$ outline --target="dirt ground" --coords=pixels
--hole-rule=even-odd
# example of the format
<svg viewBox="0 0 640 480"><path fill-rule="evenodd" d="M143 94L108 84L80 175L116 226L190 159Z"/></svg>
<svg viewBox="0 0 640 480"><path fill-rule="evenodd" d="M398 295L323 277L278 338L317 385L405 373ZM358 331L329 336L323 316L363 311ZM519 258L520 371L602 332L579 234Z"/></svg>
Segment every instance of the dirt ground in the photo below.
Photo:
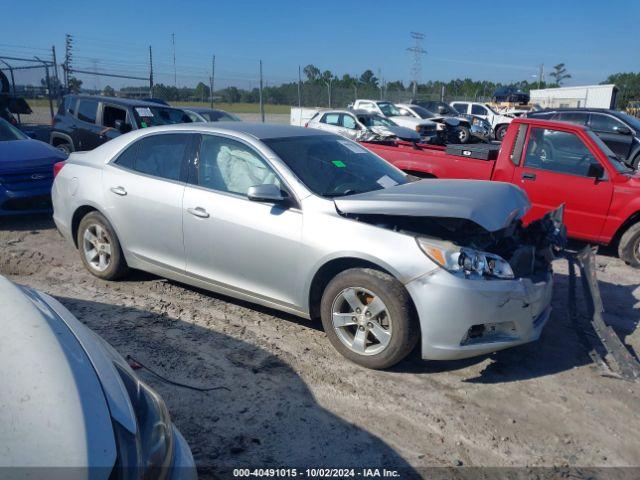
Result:
<svg viewBox="0 0 640 480"><path fill-rule="evenodd" d="M318 324L138 272L123 282L107 282L96 279L83 268L76 250L62 240L47 217L23 220L0 220L0 273L19 283L36 288L55 296L81 320L111 343L122 355L130 355L173 380L199 386L224 386L230 389L200 392L172 386L142 371L141 376L163 395L175 422L191 446L197 465L219 473L235 467L318 466L352 466L418 469L429 466L640 466L640 384L599 375L581 343L567 312L567 280L565 264L556 261L554 312L540 341L488 356L457 362L423 362L417 353L390 371L370 371L348 362L333 350ZM607 317L633 354L640 355L640 273L610 256L598 255L598 275Z"/></svg>

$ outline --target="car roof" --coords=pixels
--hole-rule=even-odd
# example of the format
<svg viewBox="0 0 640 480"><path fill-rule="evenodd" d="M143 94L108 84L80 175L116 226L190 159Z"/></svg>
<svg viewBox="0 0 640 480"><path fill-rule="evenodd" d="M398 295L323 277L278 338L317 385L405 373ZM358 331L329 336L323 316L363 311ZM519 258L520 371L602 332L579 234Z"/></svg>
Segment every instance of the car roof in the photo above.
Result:
<svg viewBox="0 0 640 480"><path fill-rule="evenodd" d="M106 102L134 107L138 106L155 107L167 108L182 109L179 107L167 106L157 102L133 99L128 98L112 97L96 95L77 94L73 94L69 96L75 97L79 99L91 99L99 101Z"/></svg>
<svg viewBox="0 0 640 480"><path fill-rule="evenodd" d="M607 113L613 115L618 115L620 112L611 109L597 108L580 108L582 107L570 108L564 107L562 108L547 108L531 112L533 114L538 113L561 112L568 112L591 113Z"/></svg>
<svg viewBox="0 0 640 480"><path fill-rule="evenodd" d="M207 107L194 107L188 106L186 107L182 107L180 108L198 113L203 113L212 112L228 114L229 113L223 110Z"/></svg>
<svg viewBox="0 0 640 480"><path fill-rule="evenodd" d="M220 133L245 134L260 140L279 138L313 136L323 135L332 136L333 134L319 130L295 126L287 125L230 121L224 121L214 123L194 122L190 123L169 125L147 128L137 131L142 132L152 131L159 132L192 131L207 133Z"/></svg>

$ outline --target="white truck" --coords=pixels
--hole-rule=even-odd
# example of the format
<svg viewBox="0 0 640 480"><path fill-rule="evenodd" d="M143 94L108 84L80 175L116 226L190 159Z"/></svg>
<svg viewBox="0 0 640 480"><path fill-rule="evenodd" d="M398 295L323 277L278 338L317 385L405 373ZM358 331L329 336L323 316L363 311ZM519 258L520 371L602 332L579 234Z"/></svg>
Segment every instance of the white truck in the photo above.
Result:
<svg viewBox="0 0 640 480"><path fill-rule="evenodd" d="M495 111L492 107L485 103L479 102L455 101L449 105L462 114L470 114L485 119L490 123L493 133L494 138L499 141L502 141L509 125L514 118L514 116L505 114L501 114Z"/></svg>

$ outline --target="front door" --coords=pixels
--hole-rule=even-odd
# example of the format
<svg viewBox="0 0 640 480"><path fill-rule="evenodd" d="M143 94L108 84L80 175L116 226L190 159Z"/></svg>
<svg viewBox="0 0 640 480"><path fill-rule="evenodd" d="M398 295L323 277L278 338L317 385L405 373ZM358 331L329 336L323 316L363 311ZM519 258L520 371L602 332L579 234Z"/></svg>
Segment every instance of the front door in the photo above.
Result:
<svg viewBox="0 0 640 480"><path fill-rule="evenodd" d="M187 272L220 286L288 306L303 307L295 304L299 281L298 271L302 222L302 212L293 205L278 205L248 200L247 193L249 187L264 184L275 184L285 189L279 177L265 159L247 144L227 137L215 135L202 135L198 154L191 168L183 202L184 234Z"/></svg>
<svg viewBox="0 0 640 480"><path fill-rule="evenodd" d="M71 134L74 144L75 151L82 151L91 150L102 144L105 140L101 139L101 133L102 127L97 123L98 113L98 107L99 103L96 99L80 98L77 109L77 117L78 121L76 127Z"/></svg>
<svg viewBox="0 0 640 480"><path fill-rule="evenodd" d="M186 172L186 157L194 135L179 133L167 133L146 136L134 143L103 169L103 187L106 211L117 233L123 248L139 260L155 266L165 267L183 273L185 261L182 226L182 202L185 188Z"/></svg>
<svg viewBox="0 0 640 480"><path fill-rule="evenodd" d="M590 164L599 164L598 160L578 136L572 132L531 127L525 146L523 158L514 170L513 183L523 188L527 193L532 204L532 209L525 220L533 220L541 217L549 211L555 209L561 204L565 203L565 214L564 221L570 236L587 240L597 240L606 219L613 190L611 182L605 178L599 179L589 176Z"/></svg>

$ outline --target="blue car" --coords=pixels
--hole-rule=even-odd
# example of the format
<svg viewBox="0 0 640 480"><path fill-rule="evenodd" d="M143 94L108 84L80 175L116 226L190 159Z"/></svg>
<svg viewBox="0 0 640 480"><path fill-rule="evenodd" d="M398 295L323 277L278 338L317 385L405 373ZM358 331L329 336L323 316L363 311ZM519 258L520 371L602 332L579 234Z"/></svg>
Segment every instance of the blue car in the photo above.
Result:
<svg viewBox="0 0 640 480"><path fill-rule="evenodd" d="M66 160L66 155L59 150L43 142L31 139L4 119L0 119L0 216L40 213L46 213L51 211L51 190L53 179L53 164Z"/></svg>

